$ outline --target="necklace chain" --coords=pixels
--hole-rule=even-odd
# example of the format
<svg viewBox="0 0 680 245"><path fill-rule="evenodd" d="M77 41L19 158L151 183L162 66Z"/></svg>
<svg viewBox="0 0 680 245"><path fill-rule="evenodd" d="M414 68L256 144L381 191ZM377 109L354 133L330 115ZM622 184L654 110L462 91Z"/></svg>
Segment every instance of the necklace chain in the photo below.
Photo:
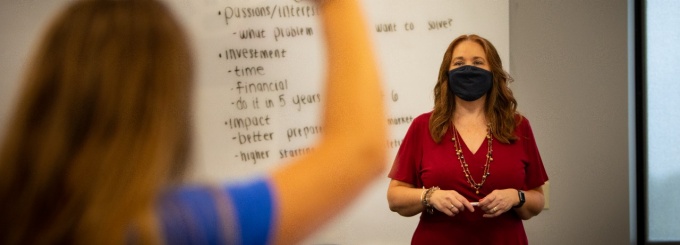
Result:
<svg viewBox="0 0 680 245"><path fill-rule="evenodd" d="M476 194L479 194L479 190L483 185L490 174L490 164L493 160L492 153L492 142L493 138L491 134L491 125L487 123L487 133L486 137L487 141L487 148L486 161L484 167L484 172L480 183L477 183L473 178L469 170L469 167L463 155L462 149L460 141L461 141L454 124L453 129L453 135L452 139L456 153L458 159L461 164L462 169L467 181L470 185L476 192Z"/></svg>

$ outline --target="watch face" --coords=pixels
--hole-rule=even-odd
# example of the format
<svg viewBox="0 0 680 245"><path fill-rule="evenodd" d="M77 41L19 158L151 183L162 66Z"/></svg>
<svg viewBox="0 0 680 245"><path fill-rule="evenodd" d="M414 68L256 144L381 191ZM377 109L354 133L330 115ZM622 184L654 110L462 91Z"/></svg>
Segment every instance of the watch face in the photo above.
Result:
<svg viewBox="0 0 680 245"><path fill-rule="evenodd" d="M519 204L515 206L515 208L519 208L519 207L523 206L523 205L525 202L525 196L523 191L522 190L518 190L519 200Z"/></svg>

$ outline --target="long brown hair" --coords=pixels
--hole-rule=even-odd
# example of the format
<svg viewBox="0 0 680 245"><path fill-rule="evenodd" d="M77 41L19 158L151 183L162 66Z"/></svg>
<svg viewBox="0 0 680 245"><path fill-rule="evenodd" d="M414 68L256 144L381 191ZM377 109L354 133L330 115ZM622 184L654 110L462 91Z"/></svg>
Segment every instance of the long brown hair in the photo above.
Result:
<svg viewBox="0 0 680 245"><path fill-rule="evenodd" d="M508 85L510 81L510 77L503 69L500 57L494 46L487 40L477 35L461 35L450 43L444 55L439 72L438 80L434 88L434 108L429 123L429 128L431 136L436 142L440 142L447 130L452 120L455 108L455 96L450 91L448 87L448 73L452 58L454 48L460 43L464 41L472 41L480 44L485 52L490 69L493 75L493 85L486 98L485 105L485 115L491 124L493 136L502 143L510 143L516 139L514 132L517 122L515 117L517 113L517 103Z"/></svg>
<svg viewBox="0 0 680 245"><path fill-rule="evenodd" d="M43 39L23 82L23 89L0 149L0 244L47 244L62 243L85 244L120 244L133 239L143 243L161 243L153 205L161 188L180 177L184 171L189 151L192 66L188 43L183 31L164 5L156 1L79 1L72 4L54 20Z"/></svg>

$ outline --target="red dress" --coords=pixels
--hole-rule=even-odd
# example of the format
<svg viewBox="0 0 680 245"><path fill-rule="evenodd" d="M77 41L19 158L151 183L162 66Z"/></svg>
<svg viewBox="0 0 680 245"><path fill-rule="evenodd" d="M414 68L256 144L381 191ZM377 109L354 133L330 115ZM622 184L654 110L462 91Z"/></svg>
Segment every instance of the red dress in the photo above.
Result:
<svg viewBox="0 0 680 245"><path fill-rule="evenodd" d="M537 188L548 180L528 119L522 117L521 121L515 131L518 138L514 143L504 144L495 139L492 142L493 160L490 165L490 174L477 195L467 182L460 163L455 155L454 144L451 140L453 128L450 126L438 145L431 137L429 131L430 112L418 116L410 126L397 154L389 176L390 178L411 184L418 188L438 186L443 190L455 190L470 201L478 201L494 190L510 188L526 190ZM436 210L433 215L422 211L419 222L412 239L412 244L464 244L468 245L481 244L528 244L526 234L521 219L512 209L495 218L483 218L484 211L475 207L475 212L463 211L452 218ZM485 140L474 155L462 141L461 146L471 174L474 180L480 182L484 169L488 144Z"/></svg>

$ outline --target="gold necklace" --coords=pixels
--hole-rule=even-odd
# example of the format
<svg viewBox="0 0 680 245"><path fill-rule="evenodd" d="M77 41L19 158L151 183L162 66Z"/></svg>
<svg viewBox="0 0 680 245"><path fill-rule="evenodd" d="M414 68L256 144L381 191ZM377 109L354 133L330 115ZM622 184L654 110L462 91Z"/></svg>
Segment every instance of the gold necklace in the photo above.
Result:
<svg viewBox="0 0 680 245"><path fill-rule="evenodd" d="M452 139L458 160L459 160L467 181L470 185L476 192L476 194L479 194L479 190L485 182L487 178L490 174L490 164L493 160L492 153L492 142L491 127L490 122L487 126L487 135L486 135L488 147L487 148L486 161L484 167L484 172L480 183L475 182L470 173L468 165L465 160L462 150L460 140L454 124L453 127L453 135Z"/></svg>

